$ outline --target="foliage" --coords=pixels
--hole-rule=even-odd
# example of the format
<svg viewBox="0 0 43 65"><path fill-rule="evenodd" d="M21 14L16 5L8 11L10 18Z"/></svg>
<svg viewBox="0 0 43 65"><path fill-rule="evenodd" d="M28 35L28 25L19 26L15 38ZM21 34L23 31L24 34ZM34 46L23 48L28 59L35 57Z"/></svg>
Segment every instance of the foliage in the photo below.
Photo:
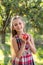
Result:
<svg viewBox="0 0 43 65"><path fill-rule="evenodd" d="M2 1L2 0L0 1L0 17L1 17L1 20L2 22L0 22L1 23L1 28L3 28L3 25L4 25L4 28L5 26L9 25L11 17L15 15L19 15L25 18L26 18L26 21L25 21L26 22L26 31L33 29L35 33L38 33L38 34L43 34L43 1L42 0L4 0ZM8 24L6 25L6 24ZM6 23L7 22L7 23Z"/></svg>

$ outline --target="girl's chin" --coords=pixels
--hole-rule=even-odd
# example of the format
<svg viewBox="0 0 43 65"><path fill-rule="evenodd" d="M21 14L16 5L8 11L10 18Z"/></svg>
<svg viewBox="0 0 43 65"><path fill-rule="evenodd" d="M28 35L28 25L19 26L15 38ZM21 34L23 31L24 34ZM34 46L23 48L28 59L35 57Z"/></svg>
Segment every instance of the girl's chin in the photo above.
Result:
<svg viewBox="0 0 43 65"><path fill-rule="evenodd" d="M18 32L21 32L21 30L18 30Z"/></svg>
<svg viewBox="0 0 43 65"><path fill-rule="evenodd" d="M22 30L18 30L18 32L22 32Z"/></svg>

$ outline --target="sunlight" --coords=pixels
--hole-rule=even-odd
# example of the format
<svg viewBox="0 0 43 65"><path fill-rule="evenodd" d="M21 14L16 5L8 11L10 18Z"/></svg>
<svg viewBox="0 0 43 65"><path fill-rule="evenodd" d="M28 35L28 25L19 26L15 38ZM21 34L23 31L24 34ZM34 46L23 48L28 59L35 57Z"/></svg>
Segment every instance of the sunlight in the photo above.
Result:
<svg viewBox="0 0 43 65"><path fill-rule="evenodd" d="M1 49L0 52L0 60L4 59L3 51Z"/></svg>

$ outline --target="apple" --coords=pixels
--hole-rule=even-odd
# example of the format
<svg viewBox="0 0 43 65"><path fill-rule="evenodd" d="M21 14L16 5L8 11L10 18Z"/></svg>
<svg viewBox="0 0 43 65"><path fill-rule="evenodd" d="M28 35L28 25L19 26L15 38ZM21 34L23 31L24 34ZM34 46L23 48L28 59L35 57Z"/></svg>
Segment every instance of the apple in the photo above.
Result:
<svg viewBox="0 0 43 65"><path fill-rule="evenodd" d="M26 34L21 34L23 35L23 39L26 40L28 39L28 35Z"/></svg>

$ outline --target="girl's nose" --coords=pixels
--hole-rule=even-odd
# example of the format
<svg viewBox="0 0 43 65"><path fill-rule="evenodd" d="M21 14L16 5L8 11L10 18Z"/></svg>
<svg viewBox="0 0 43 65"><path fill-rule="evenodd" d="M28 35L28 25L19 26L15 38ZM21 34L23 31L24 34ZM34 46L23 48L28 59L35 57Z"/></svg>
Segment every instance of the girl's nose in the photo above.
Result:
<svg viewBox="0 0 43 65"><path fill-rule="evenodd" d="M20 25L16 26L19 28L20 28Z"/></svg>
<svg viewBox="0 0 43 65"><path fill-rule="evenodd" d="M20 27L19 23L18 26L19 27Z"/></svg>

